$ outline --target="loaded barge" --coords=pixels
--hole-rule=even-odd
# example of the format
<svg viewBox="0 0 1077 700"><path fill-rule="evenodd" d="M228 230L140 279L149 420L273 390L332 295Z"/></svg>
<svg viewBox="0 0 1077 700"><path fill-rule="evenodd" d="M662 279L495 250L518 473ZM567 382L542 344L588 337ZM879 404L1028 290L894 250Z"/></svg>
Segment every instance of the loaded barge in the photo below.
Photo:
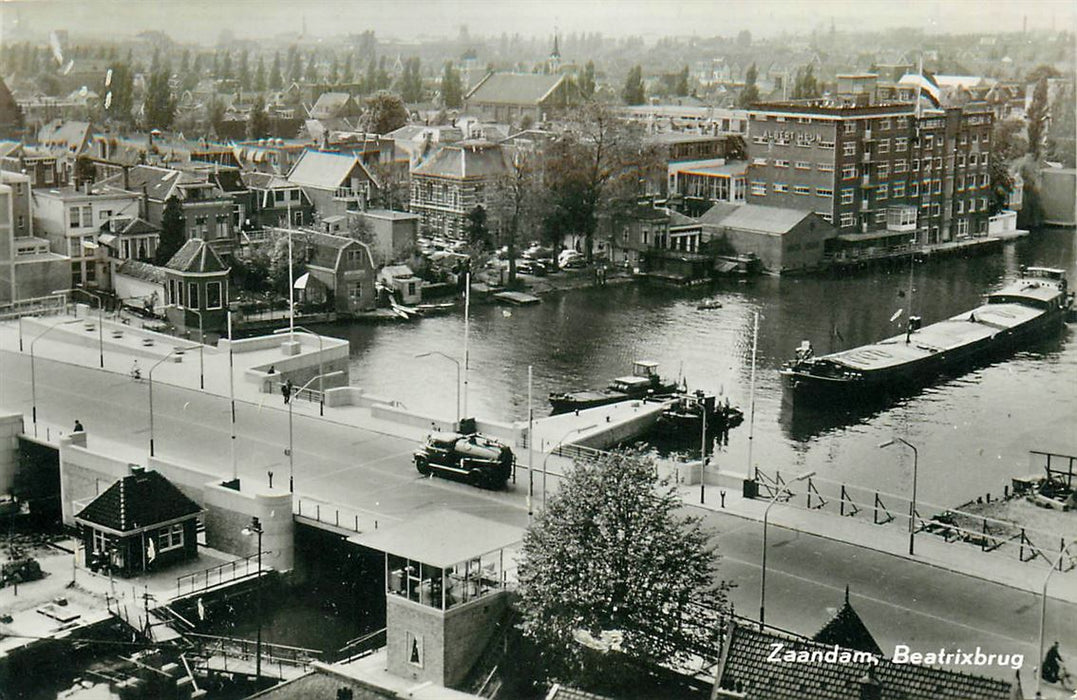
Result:
<svg viewBox="0 0 1077 700"><path fill-rule="evenodd" d="M966 365L989 355L1011 351L1019 345L1061 331L1074 302L1062 269L1023 266L1018 279L986 297L986 304L922 328L919 317L910 316L905 333L871 344L815 358L809 341L802 342L794 360L782 368L783 386L795 402L840 401L845 403L926 383L941 372Z"/></svg>

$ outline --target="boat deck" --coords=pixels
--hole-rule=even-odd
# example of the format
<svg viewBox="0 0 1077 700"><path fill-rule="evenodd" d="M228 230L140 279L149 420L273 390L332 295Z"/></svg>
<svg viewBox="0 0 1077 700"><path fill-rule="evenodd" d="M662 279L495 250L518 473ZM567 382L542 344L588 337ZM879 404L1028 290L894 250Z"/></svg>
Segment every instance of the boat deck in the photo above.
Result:
<svg viewBox="0 0 1077 700"><path fill-rule="evenodd" d="M1044 311L1015 303L998 303L985 305L913 332L908 343L904 333L875 343L836 353L827 357L838 364L862 371L879 370L906 364L940 352L946 352L979 342L996 334L1028 322Z"/></svg>

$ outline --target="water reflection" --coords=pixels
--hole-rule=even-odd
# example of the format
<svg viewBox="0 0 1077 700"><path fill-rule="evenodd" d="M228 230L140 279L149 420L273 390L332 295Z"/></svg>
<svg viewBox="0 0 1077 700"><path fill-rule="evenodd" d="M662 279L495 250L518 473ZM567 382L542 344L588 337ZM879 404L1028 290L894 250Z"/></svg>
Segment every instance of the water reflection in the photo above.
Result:
<svg viewBox="0 0 1077 700"><path fill-rule="evenodd" d="M498 306L473 307L467 404L469 414L506 420L526 418L528 406L527 366L533 366L535 415L548 414L548 392L603 387L611 378L628 373L635 359L655 360L663 376L684 377L689 386L725 396L747 413L750 390L753 313L760 314L753 465L769 470L814 469L829 478L899 490L911 472L908 456L896 451L880 454L876 444L896 433L920 445L926 497L950 504L1001 486L1014 474L1027 472L1027 450L1073 440L1072 424L1077 420L1077 349L1071 325L1059 339L952 379L943 378L927 389L865 411L787 411L778 370L801 341L809 338L820 354L868 343L899 332L910 305L908 267L838 278L761 278L744 285L731 280L707 289L681 291L638 285L565 293L504 315ZM352 341L352 381L374 393L399 399L412 409L445 418L455 417L455 368L447 361L412 356L435 349L463 360L461 316L449 315L396 326L338 325L328 331ZM1074 229L1042 231L991 256L916 265L910 309L929 323L978 305L983 294L999 285L1022 264L1064 267L1074 282ZM734 430L715 456L721 466L748 472L746 424ZM721 309L698 310L703 298L722 301ZM903 318L890 320L897 308L903 308Z"/></svg>

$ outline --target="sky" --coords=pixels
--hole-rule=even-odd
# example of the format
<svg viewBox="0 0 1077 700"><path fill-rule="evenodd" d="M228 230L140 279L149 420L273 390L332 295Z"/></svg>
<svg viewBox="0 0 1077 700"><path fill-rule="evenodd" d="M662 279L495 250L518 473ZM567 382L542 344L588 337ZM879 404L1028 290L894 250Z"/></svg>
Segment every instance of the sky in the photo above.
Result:
<svg viewBox="0 0 1077 700"><path fill-rule="evenodd" d="M731 36L745 28L757 37L806 32L814 28L829 28L831 20L839 31L917 26L928 33L1017 31L1027 19L1028 29L1077 28L1077 3L1072 0L392 0L137 0L0 0L0 39L19 36L16 26L43 37L52 29L66 29L73 35L130 35L145 30L162 30L178 41L214 44L223 28L240 38L269 37L285 31L297 36L305 24L308 39L373 29L379 37L405 40L458 34L460 25L466 25L472 35L502 33L547 36L557 27L560 32L600 32L607 36L639 35L652 39L662 36Z"/></svg>

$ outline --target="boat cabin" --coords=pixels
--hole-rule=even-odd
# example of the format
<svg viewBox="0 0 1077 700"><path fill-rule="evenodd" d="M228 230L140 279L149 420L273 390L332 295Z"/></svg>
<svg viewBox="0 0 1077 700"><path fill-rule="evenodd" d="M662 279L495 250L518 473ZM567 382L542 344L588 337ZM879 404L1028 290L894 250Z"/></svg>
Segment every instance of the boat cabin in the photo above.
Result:
<svg viewBox="0 0 1077 700"><path fill-rule="evenodd" d="M657 381L658 377L658 363L651 361L635 361L633 364L633 376L651 379L652 378Z"/></svg>
<svg viewBox="0 0 1077 700"><path fill-rule="evenodd" d="M612 380L608 387L610 390L624 393L634 397L640 397L645 396L652 387L652 382L649 378L641 376L626 376Z"/></svg>

